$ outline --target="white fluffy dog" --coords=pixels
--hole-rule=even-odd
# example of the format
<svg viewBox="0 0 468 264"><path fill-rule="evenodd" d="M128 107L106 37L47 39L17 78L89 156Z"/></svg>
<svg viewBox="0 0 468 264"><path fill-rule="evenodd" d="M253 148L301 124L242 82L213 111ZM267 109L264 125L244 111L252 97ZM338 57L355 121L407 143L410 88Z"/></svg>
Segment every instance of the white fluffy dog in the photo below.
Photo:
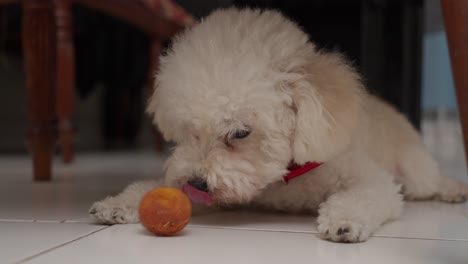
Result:
<svg viewBox="0 0 468 264"><path fill-rule="evenodd" d="M367 93L356 70L338 54L319 51L298 26L275 11L226 9L214 12L200 23L177 37L168 53L162 57L157 75L156 90L149 103L148 111L154 115L154 120L166 139L178 144L167 162L165 182L140 182L130 185L120 194L95 203L89 212L98 222L110 224L138 222L137 210L140 199L147 191L161 185L182 187L188 183L207 194L209 200L217 206L244 205L288 212L318 212L318 229L323 238L334 241L351 242L365 241L381 224L400 216L404 199L436 199L449 202L462 202L468 195L468 186L442 176L434 160L428 153L416 131L402 115L374 96ZM297 164L318 163L322 165L296 178L285 181L291 162Z"/></svg>

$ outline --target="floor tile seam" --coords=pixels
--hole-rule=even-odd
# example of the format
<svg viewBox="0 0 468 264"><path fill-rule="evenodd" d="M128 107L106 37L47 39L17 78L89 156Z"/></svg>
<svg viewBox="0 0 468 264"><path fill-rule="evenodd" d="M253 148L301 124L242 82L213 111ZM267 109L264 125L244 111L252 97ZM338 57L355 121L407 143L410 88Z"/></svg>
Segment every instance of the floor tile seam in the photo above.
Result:
<svg viewBox="0 0 468 264"><path fill-rule="evenodd" d="M281 230L275 229L259 228L255 228L235 227L228 227L218 226L198 225L190 225L189 223L188 227L195 228L219 229L233 230L244 231L253 231L266 232L287 233L293 233L314 234L318 234L318 232L309 231L291 230Z"/></svg>
<svg viewBox="0 0 468 264"><path fill-rule="evenodd" d="M68 221L64 220L44 220L26 219L17 219L11 218L13 219L9 219L3 218L5 219L0 219L0 223L9 223L13 222L22 223L65 223Z"/></svg>
<svg viewBox="0 0 468 264"><path fill-rule="evenodd" d="M317 235L320 234L316 231L294 230L282 230L262 228L226 227L219 226L197 225L190 225L189 223L188 227L200 228L217 229L233 230L248 231L269 232L284 233L288 233L295 234L293 233L304 234L313 234ZM93 223L83 221L75 220L41 220L19 219L0 219L0 223L45 223L68 224L86 224L93 225ZM420 237L405 237L401 236L381 235L372 235L371 237L383 238L396 239L421 240L451 241L462 242L468 242L468 238L465 239L461 238L442 238ZM98 230L102 230L111 226L106 226Z"/></svg>
<svg viewBox="0 0 468 264"><path fill-rule="evenodd" d="M83 235L71 240L60 244L32 255L13 263L14 264L21 264L26 263L31 260L33 259L41 256L68 245L95 234L111 227L112 226L106 226L99 229L93 231L84 235Z"/></svg>
<svg viewBox="0 0 468 264"><path fill-rule="evenodd" d="M439 238L419 237L408 237L398 236L378 235L373 235L370 237L380 238L397 239L412 240L416 240L435 241L440 241L457 242L461 242L468 243L468 239L458 238Z"/></svg>
<svg viewBox="0 0 468 264"><path fill-rule="evenodd" d="M105 225L103 224L98 224L92 221L88 220L64 220L63 223L67 223L82 224L90 224L94 225L92 224L99 225Z"/></svg>
<svg viewBox="0 0 468 264"><path fill-rule="evenodd" d="M69 219L61 220L50 220L30 219L20 219L10 218L12 219L6 218L0 218L0 223L4 222L7 223L5 222L32 223L59 223L78 224L91 224L91 225L95 224L94 222L85 220L67 220Z"/></svg>
<svg viewBox="0 0 468 264"><path fill-rule="evenodd" d="M251 231L279 233L303 234L310 234L319 235L318 231L312 231L290 230L275 230L271 229L251 228L247 228L225 227L215 226L197 225L189 225L188 227L196 228L219 229L232 230L247 231ZM448 238L440 238L418 237L406 237L400 236L380 235L373 235L370 237L381 238L396 239L419 240L428 240L443 241L447 241L464 242L468 243L468 239Z"/></svg>

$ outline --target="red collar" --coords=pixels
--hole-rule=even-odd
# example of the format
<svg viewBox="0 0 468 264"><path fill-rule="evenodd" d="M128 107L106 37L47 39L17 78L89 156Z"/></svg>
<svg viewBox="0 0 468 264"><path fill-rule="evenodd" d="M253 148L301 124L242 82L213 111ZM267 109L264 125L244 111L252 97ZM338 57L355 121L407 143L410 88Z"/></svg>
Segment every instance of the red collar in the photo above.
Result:
<svg viewBox="0 0 468 264"><path fill-rule="evenodd" d="M308 162L302 165L299 165L292 161L288 167L289 172L285 175L283 177L286 183L290 180L300 176L312 170L313 170L323 164L324 163L314 162Z"/></svg>

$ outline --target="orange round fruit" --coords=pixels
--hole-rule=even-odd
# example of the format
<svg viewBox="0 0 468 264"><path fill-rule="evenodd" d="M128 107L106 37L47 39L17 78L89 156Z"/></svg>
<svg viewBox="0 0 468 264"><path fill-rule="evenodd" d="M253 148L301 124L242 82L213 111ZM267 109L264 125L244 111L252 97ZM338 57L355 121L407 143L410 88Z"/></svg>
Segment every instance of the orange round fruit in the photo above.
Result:
<svg viewBox="0 0 468 264"><path fill-rule="evenodd" d="M163 187L161 188L157 188L147 193L141 201L139 208L140 221L146 229L155 234L161 236L171 236L182 230L189 222L192 209L191 203L187 196L181 191L175 188Z"/></svg>

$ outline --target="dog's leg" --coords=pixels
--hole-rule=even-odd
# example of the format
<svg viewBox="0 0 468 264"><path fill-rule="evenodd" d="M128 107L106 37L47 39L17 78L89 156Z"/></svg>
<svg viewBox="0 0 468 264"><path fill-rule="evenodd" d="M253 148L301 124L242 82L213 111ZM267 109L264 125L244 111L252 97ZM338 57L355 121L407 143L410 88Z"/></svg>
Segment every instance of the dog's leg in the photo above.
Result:
<svg viewBox="0 0 468 264"><path fill-rule="evenodd" d="M335 193L328 198L325 202L320 205L318 221L318 230L323 238L333 241L340 242L357 242L364 241L385 222L396 218L400 215L403 203L402 196L399 192L401 187L394 183L391 175L370 161L360 166L354 166L359 168L348 172L349 179L345 180L342 190Z"/></svg>
<svg viewBox="0 0 468 264"><path fill-rule="evenodd" d="M411 200L436 199L446 202L464 202L468 197L468 185L451 178L441 176L440 172L435 160L430 155L427 150L419 146L408 146L401 152L398 169L401 175L400 180L403 185L403 192L406 199Z"/></svg>
<svg viewBox="0 0 468 264"><path fill-rule="evenodd" d="M163 180L144 181L136 182L126 187L123 192L115 196L106 198L93 204L89 210L90 216L97 222L103 224L118 224L135 223L139 222L138 207L141 199L147 192L159 186L163 186Z"/></svg>

